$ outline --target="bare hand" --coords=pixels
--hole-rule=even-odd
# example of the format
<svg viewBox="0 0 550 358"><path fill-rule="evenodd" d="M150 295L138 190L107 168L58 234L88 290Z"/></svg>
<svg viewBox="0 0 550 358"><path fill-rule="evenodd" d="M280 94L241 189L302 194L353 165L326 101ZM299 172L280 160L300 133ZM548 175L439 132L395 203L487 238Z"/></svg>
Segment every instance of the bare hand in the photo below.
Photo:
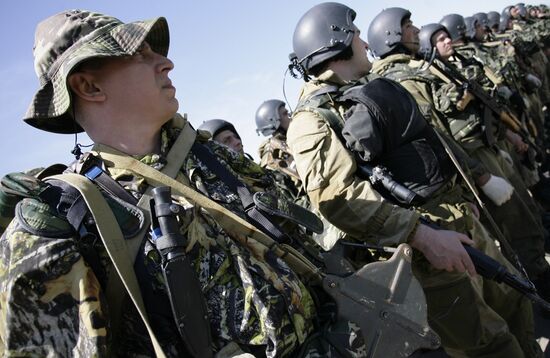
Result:
<svg viewBox="0 0 550 358"><path fill-rule="evenodd" d="M524 153L528 150L529 146L522 139L518 134L510 131L507 131L506 136L508 140L514 147L517 153Z"/></svg>
<svg viewBox="0 0 550 358"><path fill-rule="evenodd" d="M426 258L435 268L452 272L467 272L471 277L476 274L475 266L464 248L462 244L473 245L473 241L465 235L457 232L446 230L436 230L420 223L414 236L408 244L422 252Z"/></svg>

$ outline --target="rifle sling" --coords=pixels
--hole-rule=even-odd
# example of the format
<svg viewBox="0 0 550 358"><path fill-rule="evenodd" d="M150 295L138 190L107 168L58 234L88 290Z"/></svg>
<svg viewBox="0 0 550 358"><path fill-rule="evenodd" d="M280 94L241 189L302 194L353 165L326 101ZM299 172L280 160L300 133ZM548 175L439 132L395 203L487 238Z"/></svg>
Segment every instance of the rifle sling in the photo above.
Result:
<svg viewBox="0 0 550 358"><path fill-rule="evenodd" d="M288 241L287 236L278 225L260 211L254 202L252 193L248 189L240 180L218 161L214 154L205 146L196 141L191 148L192 153L196 156L230 188L234 192L238 194L247 215L252 222L256 224L268 235L276 241L280 243Z"/></svg>
<svg viewBox="0 0 550 358"><path fill-rule="evenodd" d="M100 154L101 158L112 163L114 168L126 169L132 171L145 178L148 184L152 186L170 186L175 194L183 196L192 204L200 207L204 209L224 228L227 233L246 237L257 241L270 249L278 256L285 260L294 271L306 281L316 285L322 281L322 275L318 268L314 265L295 249L288 245L284 244L280 244L248 222L216 202L198 192L193 188L176 180L165 174L131 157L112 148L104 147ZM190 140L189 147L194 143ZM177 169L181 168L181 164ZM150 208L146 208L147 212Z"/></svg>
<svg viewBox="0 0 550 358"><path fill-rule="evenodd" d="M77 174L68 173L49 177L52 179L60 180L69 184L78 190L84 199L96 223L99 234L114 266L144 323L146 327L150 337L157 357L166 357L148 321L139 286L133 267L133 259L124 239L118 223L105 199L97 187L89 180L85 177ZM112 306L111 312L118 312L114 311ZM109 282L114 281L110 278Z"/></svg>
<svg viewBox="0 0 550 358"><path fill-rule="evenodd" d="M471 181L462 168L458 161L458 160L445 140L436 130L435 132L439 140L442 144L451 160L460 174L465 183L474 196L478 204L494 231L497 239L506 253L512 258L514 266L521 272L525 279L530 282L527 274L517 255L505 236L504 236L480 197Z"/></svg>
<svg viewBox="0 0 550 358"><path fill-rule="evenodd" d="M144 223L142 230L130 240L124 240L117 222L104 198L92 182L96 183L101 174L95 178L87 176L88 180L78 174L65 174L49 178L62 180L79 190L95 220L99 234L116 269L112 271L108 280L106 291L110 307L113 331L116 332L119 326L120 314L124 296L120 294L124 286L135 305L149 333L157 357L166 357L148 321L136 276L133 267L134 262L142 242L148 230L148 222ZM196 133L190 125L186 123L167 156L168 162L162 171L167 175L176 176L196 137ZM152 187L149 186L137 204L140 208L149 211L149 203ZM116 186L109 182L107 183L103 180L99 186L103 187L108 183L109 192ZM150 218L145 214L145 220Z"/></svg>

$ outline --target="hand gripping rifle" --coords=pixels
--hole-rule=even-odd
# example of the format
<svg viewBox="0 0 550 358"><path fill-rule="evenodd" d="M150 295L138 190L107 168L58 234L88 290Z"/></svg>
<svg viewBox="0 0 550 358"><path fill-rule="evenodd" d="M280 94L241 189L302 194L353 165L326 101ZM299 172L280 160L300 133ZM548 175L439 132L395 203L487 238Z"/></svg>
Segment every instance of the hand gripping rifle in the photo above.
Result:
<svg viewBox="0 0 550 358"><path fill-rule="evenodd" d="M463 246L470 257L475 267L478 274L487 279L493 280L499 283L503 283L523 294L533 302L539 304L546 310L550 310L550 304L539 296L534 285L527 277L523 278L517 276L509 272L507 268L489 256L471 246L465 245ZM385 180L379 181L385 186L392 183L387 189L394 195L401 196L397 200L405 202L416 195L413 191L400 184L395 182L385 171L382 171L386 177ZM440 231L440 227L424 218L421 218L421 223L425 224ZM376 169L363 162L360 166L366 172L376 172ZM395 190L396 186L400 189ZM492 224L496 225L493 220Z"/></svg>
<svg viewBox="0 0 550 358"><path fill-rule="evenodd" d="M458 109L463 110L471 99L476 98L489 110L494 113L496 117L500 119L510 130L520 135L523 141L528 144L533 154L530 154L539 162L543 156L543 154L539 147L533 142L528 131L523 127L522 123L512 112L509 108L499 103L488 93L484 89L477 81L466 78L454 65L438 56L439 62L444 66L440 66L435 60L431 64L434 68L444 75L452 82L463 89L464 93L463 97L457 105Z"/></svg>
<svg viewBox="0 0 550 358"><path fill-rule="evenodd" d="M153 238L157 248L162 256L162 271L176 325L180 335L189 353L194 357L212 357L212 347L209 323L206 304L202 294L201 285L185 251L188 242L187 238L180 233L177 218L177 214L184 209L179 205L172 203L170 187L165 186L152 189L151 209Z"/></svg>

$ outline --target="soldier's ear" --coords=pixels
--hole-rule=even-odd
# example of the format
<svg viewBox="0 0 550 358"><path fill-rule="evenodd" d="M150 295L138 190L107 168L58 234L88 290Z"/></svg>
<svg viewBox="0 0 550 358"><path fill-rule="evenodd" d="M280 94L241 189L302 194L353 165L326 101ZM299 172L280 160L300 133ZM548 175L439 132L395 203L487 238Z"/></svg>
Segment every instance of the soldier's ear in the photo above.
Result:
<svg viewBox="0 0 550 358"><path fill-rule="evenodd" d="M94 102L101 102L105 100L106 96L97 82L93 74L89 72L82 71L78 71L73 73L69 76L67 80L73 94L85 101Z"/></svg>

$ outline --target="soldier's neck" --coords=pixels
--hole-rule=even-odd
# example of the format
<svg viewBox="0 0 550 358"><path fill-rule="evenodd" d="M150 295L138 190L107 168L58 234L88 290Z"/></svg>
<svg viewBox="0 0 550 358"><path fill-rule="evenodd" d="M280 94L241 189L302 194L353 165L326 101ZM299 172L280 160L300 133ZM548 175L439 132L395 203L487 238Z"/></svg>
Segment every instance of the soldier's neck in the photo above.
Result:
<svg viewBox="0 0 550 358"><path fill-rule="evenodd" d="M92 140L96 143L104 144L130 155L145 155L155 153L160 153L161 141L161 125L153 126L151 122L148 122L142 119L141 121L131 122L113 120L104 122L103 125L85 126L86 132Z"/></svg>

